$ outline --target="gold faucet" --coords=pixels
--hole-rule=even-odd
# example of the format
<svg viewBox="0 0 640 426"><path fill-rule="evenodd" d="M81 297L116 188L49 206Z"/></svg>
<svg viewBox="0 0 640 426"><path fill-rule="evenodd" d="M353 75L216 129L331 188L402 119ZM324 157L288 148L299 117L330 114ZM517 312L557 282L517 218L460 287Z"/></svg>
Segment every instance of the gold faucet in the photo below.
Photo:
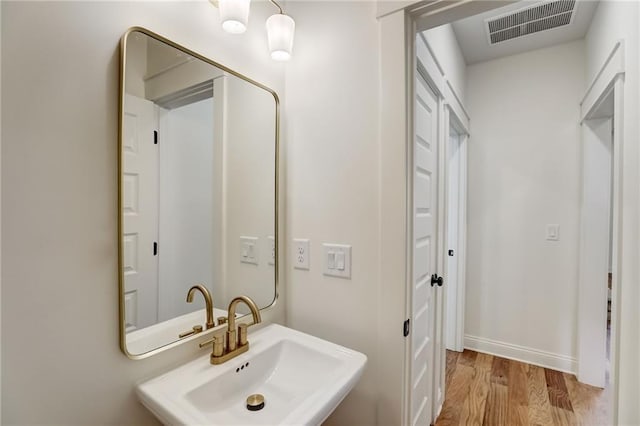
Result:
<svg viewBox="0 0 640 426"><path fill-rule="evenodd" d="M247 339L247 330L248 326L260 323L261 317L259 309L253 300L246 296L238 296L231 301L228 310L228 325L226 333L215 336L211 340L204 342L199 345L201 348L209 344L213 344L213 350L210 359L211 364L221 364L245 352L249 349L249 343ZM236 332L235 314L236 308L239 302L244 302L250 309L253 319L251 324L240 323Z"/></svg>
<svg viewBox="0 0 640 426"><path fill-rule="evenodd" d="M186 300L189 304L193 302L194 295L196 291L201 292L205 300L206 308L206 330L215 327L213 309L213 300L211 295L207 288L200 284L191 287L188 292Z"/></svg>

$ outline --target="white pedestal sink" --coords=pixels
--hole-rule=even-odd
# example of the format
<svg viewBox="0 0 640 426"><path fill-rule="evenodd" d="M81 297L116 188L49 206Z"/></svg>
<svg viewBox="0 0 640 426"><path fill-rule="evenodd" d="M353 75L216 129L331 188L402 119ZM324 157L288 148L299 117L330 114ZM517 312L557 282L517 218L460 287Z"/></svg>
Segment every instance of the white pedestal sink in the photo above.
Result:
<svg viewBox="0 0 640 426"><path fill-rule="evenodd" d="M282 326L272 324L249 334L250 351L220 365L210 365L208 351L201 357L163 375L138 385L137 392L142 403L166 425L318 425L326 419L359 380L367 360L364 354ZM265 403L264 408L258 411L249 411L246 406L247 397L253 394L263 394Z"/></svg>

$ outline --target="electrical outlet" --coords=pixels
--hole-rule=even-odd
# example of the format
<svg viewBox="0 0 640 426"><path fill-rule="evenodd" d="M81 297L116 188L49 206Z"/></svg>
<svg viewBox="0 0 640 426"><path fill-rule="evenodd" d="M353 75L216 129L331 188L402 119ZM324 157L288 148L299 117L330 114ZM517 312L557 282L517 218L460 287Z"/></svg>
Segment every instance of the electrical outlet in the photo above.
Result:
<svg viewBox="0 0 640 426"><path fill-rule="evenodd" d="M310 243L308 239L293 239L294 244L293 263L295 269L310 270Z"/></svg>
<svg viewBox="0 0 640 426"><path fill-rule="evenodd" d="M268 236L267 240L268 242L268 254L269 252L268 259L268 264L271 265L275 265L275 240L273 236Z"/></svg>

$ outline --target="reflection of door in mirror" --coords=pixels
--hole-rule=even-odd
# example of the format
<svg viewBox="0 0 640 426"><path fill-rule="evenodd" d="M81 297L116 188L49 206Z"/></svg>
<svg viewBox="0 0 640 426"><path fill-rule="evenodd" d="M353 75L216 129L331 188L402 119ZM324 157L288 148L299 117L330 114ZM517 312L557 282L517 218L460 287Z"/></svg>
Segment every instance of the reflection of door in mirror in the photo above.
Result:
<svg viewBox="0 0 640 426"><path fill-rule="evenodd" d="M157 209L158 201L158 150L154 140L157 127L153 102L131 95L127 95L123 124L123 227L125 291L125 318L127 331L143 328L156 323L158 318L158 307L156 301L158 297L158 260L157 255L158 213Z"/></svg>
<svg viewBox="0 0 640 426"><path fill-rule="evenodd" d="M128 341L137 342L143 335L148 342L149 327L203 309L205 301L197 297L191 304L184 300L191 285L201 284L213 291L218 280L216 273L220 264L219 231L214 223L220 218L215 209L220 205L221 181L214 171L217 167L216 141L221 139L214 134L214 78L223 78L220 71L154 39L137 34L130 40L124 99L122 171L125 316ZM177 326L188 329L198 321L189 318L189 325ZM177 333L173 332L165 343L175 340Z"/></svg>

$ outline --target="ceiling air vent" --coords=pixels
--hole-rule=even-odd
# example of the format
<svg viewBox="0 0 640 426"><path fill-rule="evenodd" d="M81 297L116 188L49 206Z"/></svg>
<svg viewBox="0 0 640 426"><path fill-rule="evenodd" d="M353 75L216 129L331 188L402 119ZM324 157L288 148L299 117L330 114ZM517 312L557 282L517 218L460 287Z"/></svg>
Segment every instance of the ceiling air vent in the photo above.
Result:
<svg viewBox="0 0 640 426"><path fill-rule="evenodd" d="M570 24L575 13L576 7L576 0L557 0L555 1L547 1L537 5L531 6L511 12L507 14L485 20L490 44L495 44L527 35L559 27Z"/></svg>

